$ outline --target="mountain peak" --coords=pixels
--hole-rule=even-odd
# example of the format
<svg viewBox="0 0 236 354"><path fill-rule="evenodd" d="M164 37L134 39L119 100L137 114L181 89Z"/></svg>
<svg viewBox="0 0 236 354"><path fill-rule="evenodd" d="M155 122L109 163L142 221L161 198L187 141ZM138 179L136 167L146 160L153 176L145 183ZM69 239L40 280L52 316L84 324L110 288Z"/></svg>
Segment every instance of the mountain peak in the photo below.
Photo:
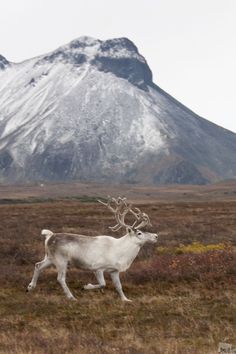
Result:
<svg viewBox="0 0 236 354"><path fill-rule="evenodd" d="M152 87L152 73L144 57L139 53L137 48L132 41L125 37L106 40L104 41L86 36L82 36L59 48L40 59L40 63L42 60L50 63L59 62L69 63L76 67L80 67L85 64L88 64L96 68L98 71L109 72L119 77L127 80L134 85L144 90L148 90L148 85Z"/></svg>
<svg viewBox="0 0 236 354"><path fill-rule="evenodd" d="M137 53L138 55L138 50L137 48L132 41L125 37L121 37L121 38L108 39L108 40L102 42L101 47L101 51L104 51L109 50L112 48L117 51L119 51L125 48L126 50L130 52Z"/></svg>
<svg viewBox="0 0 236 354"><path fill-rule="evenodd" d="M131 83L139 88L144 90L148 90L148 86L152 86L152 73L144 57L139 53L137 48L132 41L125 37L119 38L111 39L101 42L98 53L92 62L98 67L100 71L106 72L110 72L116 75L116 76L127 80Z"/></svg>
<svg viewBox="0 0 236 354"><path fill-rule="evenodd" d="M101 42L101 41L92 37L88 36L81 36L76 39L71 41L69 44L70 48L76 48L81 47L92 46L96 45Z"/></svg>
<svg viewBox="0 0 236 354"><path fill-rule="evenodd" d="M90 37L86 36L82 36L72 41L68 44L56 50L62 50L66 52L71 51L75 52L75 51L85 55L92 59L96 57L105 57L103 56L110 57L115 59L122 58L134 58L146 64L145 58L140 55L137 48L132 41L127 38L123 37L119 38L104 40L104 41Z"/></svg>

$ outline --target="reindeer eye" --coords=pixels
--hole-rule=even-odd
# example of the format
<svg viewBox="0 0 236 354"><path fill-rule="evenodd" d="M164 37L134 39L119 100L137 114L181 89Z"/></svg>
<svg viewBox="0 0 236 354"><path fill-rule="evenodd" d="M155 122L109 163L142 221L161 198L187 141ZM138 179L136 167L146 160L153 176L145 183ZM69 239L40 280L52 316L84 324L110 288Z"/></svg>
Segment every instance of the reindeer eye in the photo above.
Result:
<svg viewBox="0 0 236 354"><path fill-rule="evenodd" d="M140 231L138 231L137 235L142 235L142 232Z"/></svg>

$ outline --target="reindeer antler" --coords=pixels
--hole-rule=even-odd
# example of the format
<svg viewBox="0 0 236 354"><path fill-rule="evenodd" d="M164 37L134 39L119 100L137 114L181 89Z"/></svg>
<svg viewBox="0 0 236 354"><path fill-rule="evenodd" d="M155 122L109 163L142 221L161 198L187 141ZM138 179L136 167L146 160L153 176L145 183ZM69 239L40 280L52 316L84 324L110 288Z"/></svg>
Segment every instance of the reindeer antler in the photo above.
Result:
<svg viewBox="0 0 236 354"><path fill-rule="evenodd" d="M117 231L121 229L123 227L127 228L138 229L142 228L147 225L151 226L151 223L149 218L147 214L142 212L138 208L134 208L135 210L136 211L132 210L132 204L127 204L127 200L124 196L124 198L118 197L117 199L113 197L108 196L108 202L106 203L99 200L97 201L104 205L115 214L115 218L117 222L118 223L114 226L112 227L108 227L113 231ZM136 219L132 225L127 225L125 222L125 216L129 213L127 212L131 212L131 213L135 218ZM116 206L111 206L112 202ZM139 222L138 226L136 224Z"/></svg>
<svg viewBox="0 0 236 354"><path fill-rule="evenodd" d="M132 228L139 229L145 226L152 226L151 222L150 221L149 217L146 213L142 212L141 212L139 208L135 208L136 212L131 209L130 212L134 215L136 219L133 225L132 224ZM135 225L138 221L139 223L139 224L135 226Z"/></svg>
<svg viewBox="0 0 236 354"><path fill-rule="evenodd" d="M127 225L126 226L124 219L130 208L129 204L128 206L127 204L125 196L124 198L118 197L117 199L113 197L108 196L108 201L109 202L105 203L100 200L97 201L108 207L108 209L112 211L115 215L115 220L116 218L117 223L115 226L111 227L108 227L113 231L117 231L123 227L125 227L126 228L131 226ZM113 206L110 204L114 204L114 206Z"/></svg>

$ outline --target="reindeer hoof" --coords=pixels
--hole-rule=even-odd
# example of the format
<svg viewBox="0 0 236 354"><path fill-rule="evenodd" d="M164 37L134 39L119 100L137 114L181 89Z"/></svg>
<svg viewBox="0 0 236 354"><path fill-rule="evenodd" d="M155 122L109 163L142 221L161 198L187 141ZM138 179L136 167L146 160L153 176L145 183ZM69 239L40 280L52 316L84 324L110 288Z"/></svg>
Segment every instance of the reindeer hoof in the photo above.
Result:
<svg viewBox="0 0 236 354"><path fill-rule="evenodd" d="M67 298L71 301L77 301L77 299L73 296Z"/></svg>
<svg viewBox="0 0 236 354"><path fill-rule="evenodd" d="M132 303L133 301L127 298L122 299L123 302L127 302Z"/></svg>
<svg viewBox="0 0 236 354"><path fill-rule="evenodd" d="M86 290L90 290L94 288L92 284L88 283L90 284L84 285L83 289L84 288Z"/></svg>
<svg viewBox="0 0 236 354"><path fill-rule="evenodd" d="M30 283L26 289L26 292L28 292L32 290L33 288L34 290L34 285L33 287Z"/></svg>

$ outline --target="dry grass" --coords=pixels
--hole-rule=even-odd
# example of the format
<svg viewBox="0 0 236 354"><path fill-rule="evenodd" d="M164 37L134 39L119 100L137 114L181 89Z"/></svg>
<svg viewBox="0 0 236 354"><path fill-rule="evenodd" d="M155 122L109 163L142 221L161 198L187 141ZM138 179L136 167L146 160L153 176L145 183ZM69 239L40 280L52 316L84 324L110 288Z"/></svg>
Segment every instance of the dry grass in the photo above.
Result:
<svg viewBox="0 0 236 354"><path fill-rule="evenodd" d="M236 346L236 258L235 254L236 236L236 201L200 202L184 202L146 203L140 207L150 215L153 225L153 230L160 230L160 241L157 247L149 246L143 249L131 268L121 277L125 293L133 300L132 304L121 303L109 279L104 294L99 291L82 292L82 285L94 279L92 274L72 269L67 273L69 286L78 299L77 303L67 302L57 281L54 269L47 270L40 278L37 288L30 295L24 291L31 278L34 264L44 256L43 242L39 236L41 228L48 228L57 231L77 232L89 235L95 235L109 232L107 227L113 224L112 215L100 205L73 200L59 200L55 202L1 205L0 210L0 353L82 353L117 353L204 354L217 353L218 342L228 342ZM222 243L228 247L198 253L174 252L181 245L191 245L194 241L205 245ZM158 252L160 246L170 252Z"/></svg>

